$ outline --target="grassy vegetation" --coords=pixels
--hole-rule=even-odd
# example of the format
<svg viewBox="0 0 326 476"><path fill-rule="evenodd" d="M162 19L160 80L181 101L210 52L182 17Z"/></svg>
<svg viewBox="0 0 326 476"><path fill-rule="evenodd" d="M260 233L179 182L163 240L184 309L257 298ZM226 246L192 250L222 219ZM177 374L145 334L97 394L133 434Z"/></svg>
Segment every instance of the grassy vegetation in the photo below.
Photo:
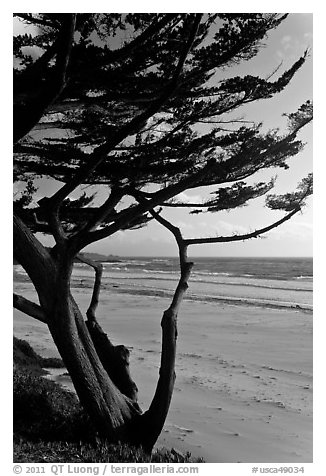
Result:
<svg viewBox="0 0 326 476"><path fill-rule="evenodd" d="M113 445L99 439L89 420L83 411L75 394L65 390L55 383L44 378L44 367L63 367L62 361L58 359L42 359L25 341L14 338L14 398L13 402L14 412L14 462L32 462L36 463L55 462L95 462L128 462L143 463L154 462L187 463L204 461L192 459L190 454L183 455L176 451L161 450L149 455L145 453L140 449L121 444Z"/></svg>
<svg viewBox="0 0 326 476"><path fill-rule="evenodd" d="M64 368L64 364L62 360L57 358L44 358L38 355L30 345L29 343L23 340L14 337L13 344L13 358L14 364L20 368L24 368L31 371L35 374L39 375L43 375L46 373L43 369L50 368Z"/></svg>

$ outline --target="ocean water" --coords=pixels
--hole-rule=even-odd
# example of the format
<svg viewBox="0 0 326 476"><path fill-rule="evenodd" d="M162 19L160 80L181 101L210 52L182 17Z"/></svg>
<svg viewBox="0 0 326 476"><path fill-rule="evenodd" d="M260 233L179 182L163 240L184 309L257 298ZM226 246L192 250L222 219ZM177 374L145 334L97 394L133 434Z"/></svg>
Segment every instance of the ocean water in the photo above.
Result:
<svg viewBox="0 0 326 476"><path fill-rule="evenodd" d="M249 277L261 279L284 280L298 279L306 281L311 281L313 277L313 263L312 258L244 258L221 257L217 258L211 257L190 258L189 260L194 262L194 267L193 274L198 275L228 276L239 277ZM141 271L145 273L155 272L166 273L178 273L179 269L179 263L177 258L155 258L119 258L119 261L110 263L104 263L108 269L123 271Z"/></svg>
<svg viewBox="0 0 326 476"><path fill-rule="evenodd" d="M299 309L311 313L313 304L313 258L211 258L192 258L194 264L189 283L189 288L186 293L184 299L193 301L222 302L235 305L259 306L273 308L290 308ZM165 297L171 297L176 287L179 276L179 264L177 258L122 257L115 261L103 263L102 293L113 288L117 292L138 295ZM93 286L94 278L94 270L88 265L81 263L76 263L74 267L72 285L76 288L88 288L90 292ZM15 265L15 275L17 280L26 279L26 274L20 265Z"/></svg>
<svg viewBox="0 0 326 476"><path fill-rule="evenodd" d="M312 258L192 258L194 265L185 299L200 301L220 301L236 305L249 305L282 308L299 308L308 312L312 310L313 284L313 263ZM173 292L179 277L178 258L169 258L127 257L114 262L104 262L103 289L114 286L117 292L127 292L133 294L143 294L166 297L170 296ZM91 267L84 264L76 264L73 275L75 287L91 287L94 273Z"/></svg>

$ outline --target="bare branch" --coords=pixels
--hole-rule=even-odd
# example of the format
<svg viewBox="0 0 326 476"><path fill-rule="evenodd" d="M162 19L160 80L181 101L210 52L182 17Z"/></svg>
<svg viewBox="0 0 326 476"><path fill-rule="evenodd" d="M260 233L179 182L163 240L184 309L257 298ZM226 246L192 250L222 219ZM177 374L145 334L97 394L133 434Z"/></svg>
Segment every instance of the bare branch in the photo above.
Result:
<svg viewBox="0 0 326 476"><path fill-rule="evenodd" d="M99 297L101 285L101 281L103 270L103 265L87 258L80 254L75 257L75 259L88 265L92 267L95 271L95 279L93 291L90 305L86 313L88 320L95 321L96 319L95 313L98 306L99 301Z"/></svg>
<svg viewBox="0 0 326 476"><path fill-rule="evenodd" d="M47 321L44 313L41 307L37 304L27 299L20 295L14 293L13 296L13 302L14 308L44 323L47 323Z"/></svg>
<svg viewBox="0 0 326 476"><path fill-rule="evenodd" d="M161 217L155 212L151 210L152 215L164 226L170 230L176 238L179 247L179 251L181 275L170 306L164 313L161 321L162 333L162 343L161 360L159 374L159 378L154 396L148 411L142 417L146 432L146 439L145 447L152 448L153 444L156 440L162 429L168 412L173 391L175 379L175 364L176 352L177 330L177 319L178 313L184 294L188 287L188 282L193 264L187 260L187 246L184 241L179 239L181 235L180 230Z"/></svg>
<svg viewBox="0 0 326 476"><path fill-rule="evenodd" d="M277 67L267 76L266 76L265 80L267 81L271 79L277 72L283 64L283 61L281 61Z"/></svg>
<svg viewBox="0 0 326 476"><path fill-rule="evenodd" d="M85 257L81 253L75 258L79 261L87 264L95 270L95 279L92 297L90 305L86 313L88 319L86 325L98 355L104 368L109 376L122 393L129 397L132 401L137 402L138 389L130 374L129 363L129 352L128 348L122 345L114 346L97 321L95 313L98 306L101 283L101 279L103 270L103 265Z"/></svg>
<svg viewBox="0 0 326 476"><path fill-rule="evenodd" d="M166 228L173 234L177 242L177 243L182 242L183 238L181 232L179 228L173 225L167 220L165 219L158 213L153 210L150 210L150 212L155 219Z"/></svg>
<svg viewBox="0 0 326 476"><path fill-rule="evenodd" d="M201 207L203 208L207 207L207 203L203 203L185 202L179 202L175 201L173 202L164 202L162 205L162 206L171 208L192 208L196 207L197 208Z"/></svg>
<svg viewBox="0 0 326 476"><path fill-rule="evenodd" d="M253 238L256 238L265 233L277 227L283 223L288 220L295 214L302 209L298 207L286 215L281 219L266 227L259 229L247 234L240 235L226 236L222 236L206 238L202 238L184 239L184 240L187 245L204 244L223 242L242 241Z"/></svg>
<svg viewBox="0 0 326 476"><path fill-rule="evenodd" d="M111 193L107 200L103 204L96 212L92 218L82 227L80 233L82 233L96 229L108 216L113 210L114 212L115 207L119 202L123 196L124 192L122 189L112 189Z"/></svg>
<svg viewBox="0 0 326 476"><path fill-rule="evenodd" d="M14 17L22 18L21 19L30 23L42 26L49 27L58 27L58 26L57 22L53 21L49 18L50 19L42 19L34 17L30 14L21 13L17 13L13 15L15 16Z"/></svg>
<svg viewBox="0 0 326 476"><path fill-rule="evenodd" d="M178 247L179 251L179 255L181 274L181 278L183 275L183 273L186 273L188 268L187 251L187 245L183 237L180 229L172 224L153 209L148 210L154 218L163 226L169 230L174 236L176 240ZM140 203L144 203L148 202L140 192L134 191L134 196ZM175 306L179 298L178 293L175 298L176 298L176 302L172 301L172 306Z"/></svg>

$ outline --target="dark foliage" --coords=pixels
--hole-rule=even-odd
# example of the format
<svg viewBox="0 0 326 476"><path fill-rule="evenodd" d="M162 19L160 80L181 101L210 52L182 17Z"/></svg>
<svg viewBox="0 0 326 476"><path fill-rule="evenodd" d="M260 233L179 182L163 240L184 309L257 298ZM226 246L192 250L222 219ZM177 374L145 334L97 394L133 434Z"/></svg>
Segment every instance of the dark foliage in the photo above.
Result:
<svg viewBox="0 0 326 476"><path fill-rule="evenodd" d="M90 436L89 426L87 423L87 419L82 410L75 395L62 389L52 381L45 380L43 377L35 375L33 371L29 371L18 367L14 371L14 397L13 404L14 412L13 414L15 439L20 436L29 440L34 441L41 439L48 441L61 441L78 440L82 438L86 439L86 435Z"/></svg>
<svg viewBox="0 0 326 476"><path fill-rule="evenodd" d="M245 104L270 98L283 91L307 59L307 52L274 80L251 75L230 77L224 80L216 80L215 72L254 57L259 51L263 39L285 19L287 15L267 14L81 14L76 17L75 28L77 32L67 68L68 81L57 100L50 104L35 130L15 144L15 179L27 181L26 191L17 199L15 210L34 231L52 232L48 222L49 204L41 203L31 209L31 177L51 177L68 184L60 205L60 216L63 228L70 236L88 227L86 222L93 222L103 231L80 241L84 245L122 229L135 228L145 225L152 218L135 202L126 207L122 198L143 194L153 206L177 206L188 208L190 213L215 212L243 206L249 200L265 194L274 184L274 180L266 184L248 185L243 181L259 170L270 168L288 168L288 159L299 152L303 145L297 138L297 134L312 118L312 107L309 101L300 107L298 111L288 113L289 129L284 135L277 131L261 133L261 124L247 124L229 115ZM36 77L42 82L49 80L56 70L57 43L64 28L64 15L46 14L16 14L24 21L38 26L39 36L24 35L15 37L14 52L21 61L15 69L15 107L21 107L37 86ZM73 202L66 197L80 184L96 184L107 187L113 195L120 195L104 213L90 202L96 197L83 195ZM173 197L186 189L219 184L214 199L209 198L198 204L190 204L173 201ZM24 48L42 48L43 55L31 64L23 54ZM276 209L279 202L275 199L271 208Z"/></svg>
<svg viewBox="0 0 326 476"><path fill-rule="evenodd" d="M44 358L38 355L34 350L29 344L28 342L14 337L13 344L13 359L16 365L20 366L18 367L32 368L34 373L38 373L40 375L46 373L43 369L48 368L64 368L64 364L61 359L55 358Z"/></svg>

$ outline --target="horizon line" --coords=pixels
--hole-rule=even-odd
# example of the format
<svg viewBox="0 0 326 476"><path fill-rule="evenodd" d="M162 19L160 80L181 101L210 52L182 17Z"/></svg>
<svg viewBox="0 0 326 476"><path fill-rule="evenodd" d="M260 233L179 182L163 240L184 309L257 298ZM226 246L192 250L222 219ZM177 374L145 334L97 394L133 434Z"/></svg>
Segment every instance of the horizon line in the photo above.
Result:
<svg viewBox="0 0 326 476"><path fill-rule="evenodd" d="M294 256L281 255L277 256L269 255L261 255L257 256L253 255L233 256L230 255L224 256L208 255L204 256L194 255L187 258L290 258L297 259L306 258L313 259L313 255L300 255ZM105 252L97 251L83 251L80 253L100 254L106 256L113 256L129 258L174 258L178 259L178 255L146 255L138 254L140 255L110 253L106 254Z"/></svg>

